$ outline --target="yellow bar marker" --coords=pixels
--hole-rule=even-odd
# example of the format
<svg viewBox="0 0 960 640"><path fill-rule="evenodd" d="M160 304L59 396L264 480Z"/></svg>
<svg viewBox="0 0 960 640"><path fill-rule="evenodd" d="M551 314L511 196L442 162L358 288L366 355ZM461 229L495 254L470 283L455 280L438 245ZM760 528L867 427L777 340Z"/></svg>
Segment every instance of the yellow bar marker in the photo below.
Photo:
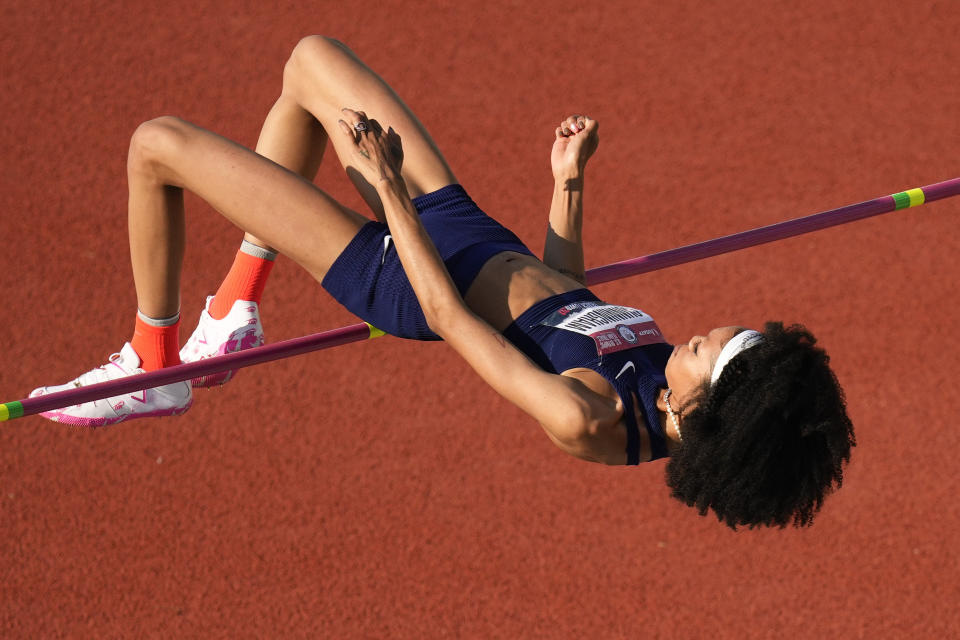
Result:
<svg viewBox="0 0 960 640"><path fill-rule="evenodd" d="M921 188L915 188L908 190L905 192L909 198L909 207L918 206L924 204L925 200L925 194Z"/></svg>

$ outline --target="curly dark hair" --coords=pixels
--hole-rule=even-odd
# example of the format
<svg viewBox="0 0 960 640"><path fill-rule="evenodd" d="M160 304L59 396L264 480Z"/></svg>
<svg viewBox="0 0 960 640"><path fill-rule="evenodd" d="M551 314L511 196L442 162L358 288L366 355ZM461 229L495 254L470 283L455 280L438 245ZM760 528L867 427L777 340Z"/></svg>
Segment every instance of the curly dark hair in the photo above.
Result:
<svg viewBox="0 0 960 640"><path fill-rule="evenodd" d="M763 330L765 341L733 357L714 386L707 381L687 405L692 407L683 417L683 443L672 454L665 471L672 495L705 515L709 509L734 530L738 525L786 527L791 522L798 527L809 526L827 494L842 484L843 470L855 441L852 423L847 415L844 395L829 365L829 357L816 343L814 336L800 324L785 328L780 322L768 322Z"/></svg>

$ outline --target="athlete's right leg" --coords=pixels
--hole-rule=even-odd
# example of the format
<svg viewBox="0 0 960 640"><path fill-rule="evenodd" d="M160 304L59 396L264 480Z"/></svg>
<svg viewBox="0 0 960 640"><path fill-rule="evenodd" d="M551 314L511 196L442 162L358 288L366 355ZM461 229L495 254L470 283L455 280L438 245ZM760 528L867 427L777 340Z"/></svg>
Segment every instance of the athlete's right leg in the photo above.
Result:
<svg viewBox="0 0 960 640"><path fill-rule="evenodd" d="M317 120L290 95L284 91L273 105L263 123L255 150L259 154L311 181L314 179L323 157L328 138L327 133ZM254 235L247 233L245 239L261 246L266 244Z"/></svg>
<svg viewBox="0 0 960 640"><path fill-rule="evenodd" d="M208 297L198 323L181 350L180 356L184 362L190 362L263 345L265 338L260 312L261 298L277 253L268 243L252 234L247 233L226 275L214 295ZM326 146L327 136L319 122L288 95L282 94L273 106L265 119L255 152L310 181L316 174ZM234 370L193 379L193 387L207 387L224 384L234 376Z"/></svg>

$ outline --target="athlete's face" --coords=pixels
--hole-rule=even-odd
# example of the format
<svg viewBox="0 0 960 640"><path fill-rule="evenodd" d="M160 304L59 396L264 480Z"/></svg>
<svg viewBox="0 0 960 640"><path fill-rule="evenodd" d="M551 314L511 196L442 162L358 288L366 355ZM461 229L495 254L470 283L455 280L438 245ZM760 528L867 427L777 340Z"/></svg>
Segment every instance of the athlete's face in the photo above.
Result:
<svg viewBox="0 0 960 640"><path fill-rule="evenodd" d="M738 326L729 326L713 329L704 336L696 335L687 343L676 346L666 365L665 372L668 384L677 400L674 409L685 404L693 395L701 384L710 379L715 364L721 351L728 341L746 329Z"/></svg>

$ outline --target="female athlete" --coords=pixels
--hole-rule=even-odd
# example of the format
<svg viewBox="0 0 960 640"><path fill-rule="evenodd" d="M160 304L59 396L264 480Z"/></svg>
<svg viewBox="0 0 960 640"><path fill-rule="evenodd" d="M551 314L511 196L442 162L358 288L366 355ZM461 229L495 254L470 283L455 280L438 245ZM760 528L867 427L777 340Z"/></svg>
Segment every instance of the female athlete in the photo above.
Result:
<svg viewBox="0 0 960 640"><path fill-rule="evenodd" d="M604 303L585 287L581 227L585 166L598 145L598 122L584 115L568 116L556 130L551 159L555 183L543 260L537 259L515 235L479 210L461 186L423 126L389 86L339 41L314 35L299 41L284 69L283 90L263 126L255 152L177 118L164 117L143 123L132 137L128 159L130 241L138 310L133 338L105 364L64 385L36 389L33 396L256 346L263 342L258 303L273 260L280 251L304 268L345 307L381 331L405 338L446 341L489 385L536 420L559 448L582 459L609 464L631 464L669 456L666 473L673 495L704 514L710 509L727 525L809 525L826 495L839 485L855 439L841 390L813 336L802 327L768 323L762 332L724 326L675 346L668 344L653 318L637 309ZM179 346L180 275L185 243L183 189L193 191L247 233L235 262L182 351ZM192 405L192 387L225 383L233 373L90 402L42 414L63 423L98 427L133 418L182 414ZM377 221L343 207L312 183L328 141Z"/></svg>

